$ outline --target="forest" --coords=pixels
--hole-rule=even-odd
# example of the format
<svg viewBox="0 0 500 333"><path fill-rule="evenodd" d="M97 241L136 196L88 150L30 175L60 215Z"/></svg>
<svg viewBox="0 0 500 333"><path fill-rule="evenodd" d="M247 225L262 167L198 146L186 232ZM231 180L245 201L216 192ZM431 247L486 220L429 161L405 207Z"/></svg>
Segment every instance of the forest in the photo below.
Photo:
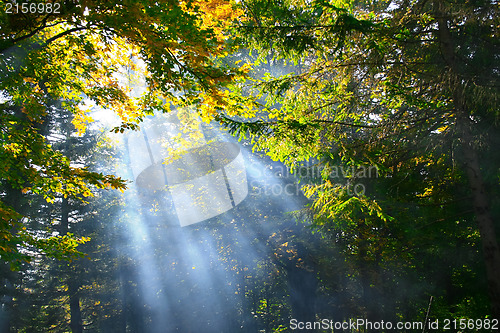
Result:
<svg viewBox="0 0 500 333"><path fill-rule="evenodd" d="M372 332L494 332L500 330L500 155L494 146L500 143L500 4L493 0L0 0L0 333L91 332L99 333Z"/></svg>

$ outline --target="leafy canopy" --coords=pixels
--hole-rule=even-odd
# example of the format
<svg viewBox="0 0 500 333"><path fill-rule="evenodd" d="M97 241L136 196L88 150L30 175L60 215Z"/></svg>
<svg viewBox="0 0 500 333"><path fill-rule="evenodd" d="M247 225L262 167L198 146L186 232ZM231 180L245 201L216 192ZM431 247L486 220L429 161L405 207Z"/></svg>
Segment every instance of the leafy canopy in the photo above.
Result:
<svg viewBox="0 0 500 333"><path fill-rule="evenodd" d="M218 58L227 54L235 47L224 32L241 13L231 1L218 0L204 1L100 1L61 1L61 13L22 13L10 14L5 11L7 1L0 1L0 54L0 91L1 95L0 132L0 176L5 189L0 195L1 225L0 256L5 260L28 259L18 251L26 242L54 255L58 242L55 238L42 243L32 231L26 230L21 222L22 209L16 203L20 197L35 194L44 196L49 203L65 195L81 198L92 195L92 187L125 189L125 181L116 177L93 172L83 166L77 165L47 143L47 121L62 108L74 113L75 134L84 132L86 124L91 121L89 105L112 109L121 117L122 125L114 130L118 132L136 128L144 116L157 110L167 112L170 105L198 105L202 119L209 121L218 110L225 109L232 114L241 110L246 100L232 101L227 89L232 83L244 78L246 69L241 70L223 63ZM134 94L124 78L133 72L143 78L145 87L142 94ZM62 252L71 255L78 253L66 247Z"/></svg>

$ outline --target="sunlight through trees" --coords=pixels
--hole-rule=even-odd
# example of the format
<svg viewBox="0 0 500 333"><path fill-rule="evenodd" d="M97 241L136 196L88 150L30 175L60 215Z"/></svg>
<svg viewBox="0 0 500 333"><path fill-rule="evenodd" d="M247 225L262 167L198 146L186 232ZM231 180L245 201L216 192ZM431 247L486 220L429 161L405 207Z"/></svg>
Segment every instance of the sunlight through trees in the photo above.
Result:
<svg viewBox="0 0 500 333"><path fill-rule="evenodd" d="M499 5L494 0L474 1L215 0L5 1L0 3L0 332L214 332L331 332L333 328L315 323L362 321L423 324L419 331L431 331L431 324L455 323L455 330L490 332L500 318L500 249L498 243L500 155L495 152L499 137L500 38ZM110 128L91 118L104 110L113 112L119 122ZM362 327L363 332L388 332L392 330Z"/></svg>

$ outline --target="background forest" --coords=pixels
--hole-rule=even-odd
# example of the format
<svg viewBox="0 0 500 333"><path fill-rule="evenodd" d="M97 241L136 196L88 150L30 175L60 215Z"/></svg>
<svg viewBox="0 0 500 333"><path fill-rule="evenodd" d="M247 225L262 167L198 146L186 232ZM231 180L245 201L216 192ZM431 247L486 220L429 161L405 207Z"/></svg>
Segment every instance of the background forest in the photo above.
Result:
<svg viewBox="0 0 500 333"><path fill-rule="evenodd" d="M172 1L168 0L0 2L0 332L217 332L363 332L416 331L491 332L500 328L500 251L497 234L500 216L500 157L495 148L500 142L499 120L500 56L500 17L498 1L467 0L365 1L319 0ZM230 180L222 170L232 205L226 212L182 228L173 188L160 183L149 187L140 184L195 153L204 154L199 143L237 148L244 160L245 198L240 204L229 190ZM134 170L145 160L131 150L133 138L144 138L154 166L147 134L174 123L182 130L160 133L168 142L168 158L141 179ZM311 323L325 320L341 323L359 320L394 323L427 323L398 329L387 327L298 327L292 323ZM187 180L201 168L198 161L184 164ZM205 205L218 194L199 190L198 204ZM210 158L210 174L221 161Z"/></svg>

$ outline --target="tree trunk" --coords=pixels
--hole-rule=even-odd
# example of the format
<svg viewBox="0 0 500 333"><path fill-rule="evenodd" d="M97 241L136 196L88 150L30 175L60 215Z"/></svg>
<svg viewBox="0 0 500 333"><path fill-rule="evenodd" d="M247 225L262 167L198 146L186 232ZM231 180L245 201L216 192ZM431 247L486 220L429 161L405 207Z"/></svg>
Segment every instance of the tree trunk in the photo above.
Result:
<svg viewBox="0 0 500 333"><path fill-rule="evenodd" d="M455 55L453 38L449 29L446 18L444 4L439 0L435 0L435 5L436 15L438 23L438 33L441 49L441 53L446 65L451 71L451 79L450 90L452 91L456 115L457 126L459 133L463 152L464 164L472 197L473 205L477 226L480 233L483 253L486 269L488 285L488 291L491 303L491 310L494 317L500 319L500 250L496 236L494 223L491 213L488 197L482 176L478 155L473 144L473 136L470 128L471 124L469 109L464 89L464 79L460 77L458 61Z"/></svg>
<svg viewBox="0 0 500 333"><path fill-rule="evenodd" d="M0 302L0 332L11 332L13 298L12 294L13 290L13 286L8 278L4 278L2 282L3 285L0 285L1 290L0 297L1 297ZM4 270L6 271L11 269L6 264L2 263L0 270Z"/></svg>
<svg viewBox="0 0 500 333"><path fill-rule="evenodd" d="M458 121L462 128L462 146L465 162L465 166L473 201L473 206L477 224L481 237L483 254L486 268L488 286L488 290L491 302L492 313L495 318L500 319L500 250L498 243L493 219L491 213L488 197L482 177L477 153L472 145L472 136L470 133L468 121L464 116L459 116Z"/></svg>
<svg viewBox="0 0 500 333"><path fill-rule="evenodd" d="M473 138L470 128L471 123L463 90L459 79L457 77L453 94L457 116L457 127L460 133L464 159L464 164L471 192L476 221L481 238L483 254L485 262L488 284L488 290L491 302L492 313L495 318L500 318L500 252L495 231L494 223L490 210L488 197L482 177L478 155L473 145ZM443 58L452 71L455 76L457 73L457 66L452 37L447 24L444 18L440 18L438 24ZM438 17L444 17L441 12ZM440 8L441 4L437 6Z"/></svg>
<svg viewBox="0 0 500 333"><path fill-rule="evenodd" d="M315 307L317 292L317 279L315 271L309 271L303 268L287 266L287 280L289 287L291 309L292 311L292 318L297 319L298 322L314 322L316 319L316 311ZM316 332L316 329L308 330L296 330L299 332Z"/></svg>
<svg viewBox="0 0 500 333"><path fill-rule="evenodd" d="M378 261L372 262L368 257L369 243L366 236L368 234L370 227L366 224L364 219L358 221L359 239L358 268L359 276L362 289L362 304L365 309L367 322L376 322L383 318L381 310L381 303L382 297L374 285L379 285L377 277L379 272ZM380 330L366 328L366 332L379 332Z"/></svg>
<svg viewBox="0 0 500 333"><path fill-rule="evenodd" d="M80 306L79 287L78 283L74 278L70 277L68 283L68 289L70 300L70 315L71 317L70 326L72 333L83 333L82 319Z"/></svg>
<svg viewBox="0 0 500 333"><path fill-rule="evenodd" d="M316 319L316 305L318 281L316 272L313 267L303 267L303 265L299 265L298 260L289 260L284 267L287 273L287 281L289 289L291 310L292 310L292 318L296 319L299 322L314 322ZM297 259L301 258L305 261L309 254L306 248L299 243L297 246ZM299 332L317 332L313 329L311 330L296 330Z"/></svg>
<svg viewBox="0 0 500 333"><path fill-rule="evenodd" d="M72 333L82 333L83 331L81 312L80 305L79 288L79 284L72 267L71 263L68 263L65 268L67 275L68 292L70 307L70 326ZM69 230L69 222L70 206L67 198L63 198L61 205L61 212L60 231L61 235L67 234Z"/></svg>
<svg viewBox="0 0 500 333"><path fill-rule="evenodd" d="M0 332L10 332L13 325L13 319L14 293L15 289L13 272L7 262L2 261L0 264L0 277L2 280L0 283ZM6 182L5 185L4 190L6 194L4 201L6 205L12 207L15 212L22 213L23 207L23 195L20 189L12 187L11 184ZM18 233L17 226L13 226L10 231L13 236Z"/></svg>

